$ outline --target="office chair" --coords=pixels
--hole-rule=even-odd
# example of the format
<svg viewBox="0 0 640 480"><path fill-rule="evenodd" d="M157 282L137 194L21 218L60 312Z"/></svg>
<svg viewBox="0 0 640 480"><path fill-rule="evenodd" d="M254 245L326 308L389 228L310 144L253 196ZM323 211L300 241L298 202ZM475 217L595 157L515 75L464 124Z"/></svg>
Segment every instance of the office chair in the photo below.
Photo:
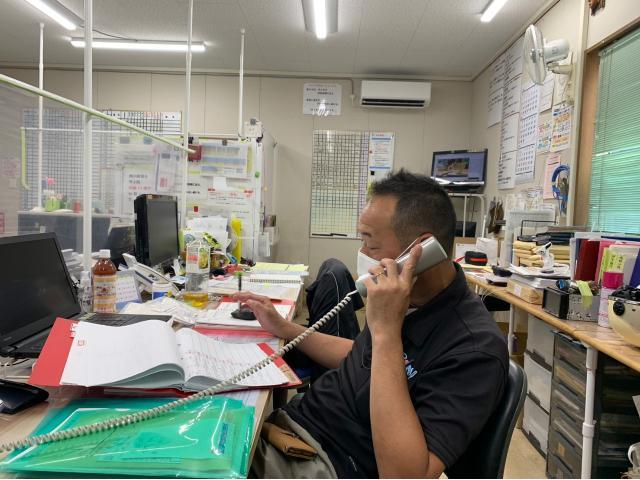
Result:
<svg viewBox="0 0 640 480"><path fill-rule="evenodd" d="M355 283L352 275L344 263L334 258L330 258L322 263L319 269L317 278L306 290L309 315L308 327L313 325L341 301L346 294L355 290ZM318 332L353 340L361 332L355 311L364 307L364 303L360 295L354 295L351 302L330 322L321 328ZM294 350L285 355L284 359L290 365L301 380L303 384L297 388L298 392L306 391L311 383L328 370L317 364L301 352ZM273 396L273 409L280 408L286 404L287 396L287 389L274 389Z"/></svg>
<svg viewBox="0 0 640 480"><path fill-rule="evenodd" d="M512 434L518 417L522 409L527 389L527 382L524 370L510 359L507 383L502 399L484 427L455 465L445 471L448 478L502 478Z"/></svg>

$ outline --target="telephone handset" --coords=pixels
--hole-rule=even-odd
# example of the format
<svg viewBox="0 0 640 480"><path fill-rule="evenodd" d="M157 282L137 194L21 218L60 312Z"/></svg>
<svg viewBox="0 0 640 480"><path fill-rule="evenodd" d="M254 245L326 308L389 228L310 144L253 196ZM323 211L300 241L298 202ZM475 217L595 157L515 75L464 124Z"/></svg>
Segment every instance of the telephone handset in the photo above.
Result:
<svg viewBox="0 0 640 480"><path fill-rule="evenodd" d="M140 422L154 418L174 409L203 398L221 392L225 387L236 384L270 364L295 347L337 315L345 306L351 302L351 297L357 293L366 296L366 289L362 281L365 276L361 276L356 283L357 290L350 292L332 309L316 323L268 357L249 368L216 385L187 397L178 399L163 405L99 422L94 424L60 430L45 434L33 436L12 442L0 444L0 452L8 452L17 449L79 437ZM435 238L431 237L420 244L423 249L421 257L417 264L415 273L419 274L446 259L447 255ZM406 253L397 258L397 263L402 266L410 254Z"/></svg>
<svg viewBox="0 0 640 480"><path fill-rule="evenodd" d="M135 257L127 253L123 253L123 257L128 267L136 273L136 277L147 291L152 294L152 286L154 282L163 283L168 283L174 296L178 294L179 290L171 281L168 277L148 266L138 262Z"/></svg>
<svg viewBox="0 0 640 480"><path fill-rule="evenodd" d="M415 275L419 274L447 259L447 255L440 244L435 237L429 237L419 244L422 248L422 252L415 269ZM363 280L370 277L376 278L370 274L365 274L356 279L356 287L358 292L364 298L367 294L367 290ZM410 256L410 250L397 258L396 261L400 271Z"/></svg>

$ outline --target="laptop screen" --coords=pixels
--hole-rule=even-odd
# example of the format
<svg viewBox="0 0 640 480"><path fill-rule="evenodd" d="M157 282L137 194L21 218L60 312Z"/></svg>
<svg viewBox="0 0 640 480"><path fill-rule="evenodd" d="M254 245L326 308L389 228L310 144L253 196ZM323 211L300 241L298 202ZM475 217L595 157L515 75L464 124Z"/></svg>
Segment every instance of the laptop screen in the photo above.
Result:
<svg viewBox="0 0 640 480"><path fill-rule="evenodd" d="M0 265L4 271L0 283L0 348L17 343L53 325L56 317L68 317L79 313L80 309L54 233L48 233L0 238Z"/></svg>

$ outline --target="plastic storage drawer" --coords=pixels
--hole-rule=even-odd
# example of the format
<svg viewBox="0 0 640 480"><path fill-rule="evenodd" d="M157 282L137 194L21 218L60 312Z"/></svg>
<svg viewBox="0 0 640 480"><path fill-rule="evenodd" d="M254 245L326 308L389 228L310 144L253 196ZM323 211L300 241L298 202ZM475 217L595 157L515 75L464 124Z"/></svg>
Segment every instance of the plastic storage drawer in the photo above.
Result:
<svg viewBox="0 0 640 480"><path fill-rule="evenodd" d="M575 473L567 466L557 456L550 454L547 458L547 477L550 478L564 479L565 478L580 478L580 471Z"/></svg>
<svg viewBox="0 0 640 480"><path fill-rule="evenodd" d="M536 354L525 351L524 356L524 369L526 374L528 394L535 399L537 399L539 404L547 413L550 411L551 395L552 372L536 361Z"/></svg>
<svg viewBox="0 0 640 480"><path fill-rule="evenodd" d="M540 356L548 368L553 367L555 333L554 333L553 328L543 321L530 314L528 320L527 350Z"/></svg>
<svg viewBox="0 0 640 480"><path fill-rule="evenodd" d="M585 400L586 384L586 374L573 365L560 358L556 358L554 363L553 376L554 381L562 384L578 396L579 396L583 404Z"/></svg>
<svg viewBox="0 0 640 480"><path fill-rule="evenodd" d="M570 472L577 477L580 477L582 458L582 447L574 445L560 434L552 431L549 435L548 448L548 453L560 459Z"/></svg>
<svg viewBox="0 0 640 480"><path fill-rule="evenodd" d="M552 384L552 403L563 411L574 420L578 422L582 422L584 418L584 411L585 403L584 399L560 382L554 380Z"/></svg>
<svg viewBox="0 0 640 480"><path fill-rule="evenodd" d="M556 334L554 365L556 360L561 359L578 370L581 371L583 375L586 375L586 349L580 342L569 339L564 334Z"/></svg>
<svg viewBox="0 0 640 480"><path fill-rule="evenodd" d="M544 455L546 455L549 429L549 416L531 397L527 395L524 405L523 416L523 421L522 428L525 433L533 445Z"/></svg>

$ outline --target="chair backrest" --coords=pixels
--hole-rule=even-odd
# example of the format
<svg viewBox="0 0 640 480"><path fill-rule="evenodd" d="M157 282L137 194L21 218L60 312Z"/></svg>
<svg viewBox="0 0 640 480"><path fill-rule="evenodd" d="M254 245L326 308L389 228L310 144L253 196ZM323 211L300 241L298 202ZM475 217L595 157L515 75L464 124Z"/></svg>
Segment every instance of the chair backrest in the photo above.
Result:
<svg viewBox="0 0 640 480"><path fill-rule="evenodd" d="M449 478L502 478L508 451L513 431L525 399L527 388L527 382L525 373L519 365L510 359L507 383L502 399L482 430L470 445L467 450L454 465L445 472Z"/></svg>

